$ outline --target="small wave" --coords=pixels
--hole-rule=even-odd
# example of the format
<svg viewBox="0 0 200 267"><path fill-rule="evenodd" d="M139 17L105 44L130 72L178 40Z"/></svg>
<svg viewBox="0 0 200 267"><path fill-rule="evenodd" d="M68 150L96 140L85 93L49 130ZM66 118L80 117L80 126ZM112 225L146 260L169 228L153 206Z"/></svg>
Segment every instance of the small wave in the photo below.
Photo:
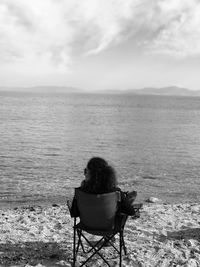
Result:
<svg viewBox="0 0 200 267"><path fill-rule="evenodd" d="M7 200L14 197L16 196L11 192L0 192L0 200Z"/></svg>
<svg viewBox="0 0 200 267"><path fill-rule="evenodd" d="M158 177L146 175L147 176L142 176L143 179L147 179L154 180L158 179Z"/></svg>
<svg viewBox="0 0 200 267"><path fill-rule="evenodd" d="M0 169L2 169L10 167L11 166L7 165L1 164L0 167Z"/></svg>
<svg viewBox="0 0 200 267"><path fill-rule="evenodd" d="M47 153L42 155L47 156L51 156L55 157L56 156L60 156L60 154L54 153Z"/></svg>
<svg viewBox="0 0 200 267"><path fill-rule="evenodd" d="M0 155L0 158L4 158L8 159L11 158L15 158L15 156L9 156L11 155L7 156L9 155Z"/></svg>

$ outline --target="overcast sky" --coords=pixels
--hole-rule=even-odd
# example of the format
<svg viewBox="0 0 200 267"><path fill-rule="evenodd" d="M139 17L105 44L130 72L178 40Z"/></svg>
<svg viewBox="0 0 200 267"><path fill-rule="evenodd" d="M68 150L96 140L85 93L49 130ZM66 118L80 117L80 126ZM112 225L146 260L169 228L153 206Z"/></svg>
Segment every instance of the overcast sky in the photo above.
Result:
<svg viewBox="0 0 200 267"><path fill-rule="evenodd" d="M152 86L158 87L171 85L175 85L196 90L200 88L200 0L188 0L0 0L0 86L23 86L52 85L73 86L92 90L103 89L134 89Z"/></svg>

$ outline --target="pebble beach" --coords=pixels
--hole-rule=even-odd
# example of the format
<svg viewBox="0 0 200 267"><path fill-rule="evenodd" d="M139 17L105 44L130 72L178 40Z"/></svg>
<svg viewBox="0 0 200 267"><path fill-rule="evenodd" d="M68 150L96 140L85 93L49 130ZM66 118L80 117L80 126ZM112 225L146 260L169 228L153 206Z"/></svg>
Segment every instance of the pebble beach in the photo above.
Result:
<svg viewBox="0 0 200 267"><path fill-rule="evenodd" d="M200 266L200 203L194 203L174 204L146 203L142 208L140 218L136 219L129 217L125 228L124 235L128 253L123 259L123 266L150 267L160 267L175 266L196 267ZM56 204L49 206L30 206L6 208L0 210L0 266L25 267L30 267L34 266L41 267L72 266L73 222L69 214L67 206L62 204ZM111 256L111 261L112 266L118 266L118 258L112 248L106 247L103 250L104 255ZM101 259L97 258L92 261L86 266L105 266ZM81 252L77 259L77 266L87 257Z"/></svg>

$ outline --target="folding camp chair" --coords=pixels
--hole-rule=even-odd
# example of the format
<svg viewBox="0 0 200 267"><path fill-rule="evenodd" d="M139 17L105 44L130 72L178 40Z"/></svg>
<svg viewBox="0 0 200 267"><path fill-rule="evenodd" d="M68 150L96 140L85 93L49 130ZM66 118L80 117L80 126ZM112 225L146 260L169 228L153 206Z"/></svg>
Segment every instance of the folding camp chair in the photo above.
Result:
<svg viewBox="0 0 200 267"><path fill-rule="evenodd" d="M126 256L126 249L123 234L125 223L128 216L120 213L120 203L121 199L120 192L115 192L103 194L99 194L95 195L86 193L77 188L76 187L74 202L75 200L80 214L71 214L72 217L74 217L74 226L73 255L73 266L75 266L77 255L81 247L84 253L90 253L91 255L79 266L83 266L96 255L102 258L105 263L109 266L111 266L106 258L100 252L101 249L107 245L111 246L119 255L119 266L122 266L122 248ZM88 238L86 233L88 233L96 236L100 236L100 240L93 244ZM114 244L113 244L112 240L116 234L119 234L119 243L118 247ZM91 248L86 250L83 244L83 240L85 240L87 245ZM80 221L78 224L76 220L79 215Z"/></svg>

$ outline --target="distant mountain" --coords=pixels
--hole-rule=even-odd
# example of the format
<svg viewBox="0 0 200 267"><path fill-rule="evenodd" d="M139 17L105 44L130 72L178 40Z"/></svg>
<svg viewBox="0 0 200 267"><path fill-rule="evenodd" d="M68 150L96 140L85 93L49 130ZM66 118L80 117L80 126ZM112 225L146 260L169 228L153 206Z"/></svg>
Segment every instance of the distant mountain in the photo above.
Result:
<svg viewBox="0 0 200 267"><path fill-rule="evenodd" d="M188 89L175 86L170 86L168 87L159 88L155 88L149 87L151 88L146 88L135 90L129 90L125 92L127 93L137 94L144 95L157 95L174 96L200 96L200 91L193 91Z"/></svg>
<svg viewBox="0 0 200 267"><path fill-rule="evenodd" d="M11 92L11 91L15 92L19 92L36 93L74 93L83 92L83 90L79 89L79 88L63 86L35 86L33 87L0 87L0 91L4 91Z"/></svg>
<svg viewBox="0 0 200 267"><path fill-rule="evenodd" d="M61 86L36 86L34 87L29 87L28 90L36 92L40 92L55 93L63 93L67 92L65 93L74 92L81 92L82 90L78 88L73 87Z"/></svg>
<svg viewBox="0 0 200 267"><path fill-rule="evenodd" d="M16 92L37 93L43 93L47 94L62 93L80 93L111 94L115 94L122 95L120 94L137 95L154 95L173 96L200 96L200 91L193 91L188 89L175 86L170 86L161 88L157 88L151 87L140 89L120 90L116 89L104 90L90 91L74 87L66 86L50 86L46 85L48 86L44 86L22 87L0 87L0 92Z"/></svg>

